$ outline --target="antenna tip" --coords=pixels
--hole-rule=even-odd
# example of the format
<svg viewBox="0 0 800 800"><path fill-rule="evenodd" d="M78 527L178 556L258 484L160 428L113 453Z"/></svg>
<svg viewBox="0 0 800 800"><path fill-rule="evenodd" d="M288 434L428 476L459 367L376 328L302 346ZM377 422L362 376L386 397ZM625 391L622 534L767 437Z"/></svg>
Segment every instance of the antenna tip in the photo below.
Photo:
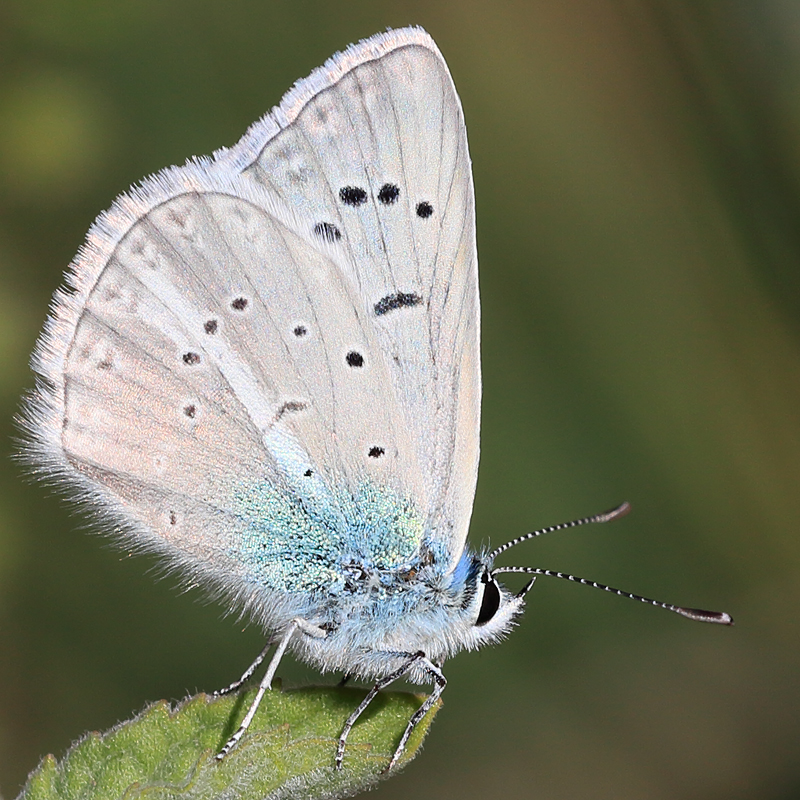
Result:
<svg viewBox="0 0 800 800"><path fill-rule="evenodd" d="M733 618L728 614L724 612L717 612L681 607L675 607L676 612L687 618L699 621L726 625L731 627L734 623Z"/></svg>
<svg viewBox="0 0 800 800"><path fill-rule="evenodd" d="M626 501L618 506L606 512L597 515L590 521L597 522L609 522L620 518L628 514L631 510L631 506L629 502Z"/></svg>

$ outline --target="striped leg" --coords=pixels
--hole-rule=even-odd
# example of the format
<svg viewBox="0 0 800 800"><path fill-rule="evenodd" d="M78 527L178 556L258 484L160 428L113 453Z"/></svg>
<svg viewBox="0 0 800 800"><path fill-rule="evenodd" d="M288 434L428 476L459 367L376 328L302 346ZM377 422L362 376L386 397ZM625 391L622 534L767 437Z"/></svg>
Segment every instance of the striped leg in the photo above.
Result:
<svg viewBox="0 0 800 800"><path fill-rule="evenodd" d="M220 697L238 691L252 676L263 661L270 647L274 644L274 640L270 638L261 652L240 678L232 683L227 687L213 692L213 697Z"/></svg>
<svg viewBox="0 0 800 800"><path fill-rule="evenodd" d="M398 669L376 682L359 705L347 719L339 739L335 762L337 770L341 770L348 736L355 723L380 691L409 672L415 665L420 664L431 676L434 687L432 693L412 716L390 762L385 771L389 771L395 766L405 749L408 739L416 726L439 698L446 685L446 680L441 670L428 659L422 651L414 653L386 653L408 659Z"/></svg>
<svg viewBox="0 0 800 800"><path fill-rule="evenodd" d="M259 685L258 691L240 726L227 742L216 756L216 761L221 761L236 745L246 732L254 717L265 693L270 689L275 673L293 635L299 630L303 633L318 638L323 638L327 635L325 631L301 618L296 618L291 622L278 645L266 672ZM263 658L265 650L245 675L251 674Z"/></svg>

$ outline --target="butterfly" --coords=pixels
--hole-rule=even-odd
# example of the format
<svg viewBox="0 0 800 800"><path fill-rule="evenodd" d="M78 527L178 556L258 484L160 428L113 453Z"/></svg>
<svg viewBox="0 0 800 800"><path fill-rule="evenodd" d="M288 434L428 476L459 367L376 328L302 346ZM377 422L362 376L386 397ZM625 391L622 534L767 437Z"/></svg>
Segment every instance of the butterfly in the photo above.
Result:
<svg viewBox="0 0 800 800"><path fill-rule="evenodd" d="M218 758L239 742L286 651L319 669L376 681L373 688L344 724L334 763L341 769L349 730L380 689L402 677L434 688L409 721L388 768L395 766L412 731L445 689L444 662L458 652L496 643L508 633L537 574L568 576L530 567L494 567L495 556L527 538L564 527L617 518L629 507L528 534L486 554L465 546L478 471L481 392L479 301L472 171L462 108L444 58L426 31L414 27L378 34L337 54L297 85L232 148L159 172L123 194L95 221L59 293L32 362L39 381L24 411L28 457L46 477L73 488L128 548L154 551L183 576L230 600L264 629L275 648L253 706ZM512 593L495 578L506 571L534 575L522 591ZM655 603L696 619L729 623L729 616ZM229 690L237 689L266 657L267 649Z"/></svg>

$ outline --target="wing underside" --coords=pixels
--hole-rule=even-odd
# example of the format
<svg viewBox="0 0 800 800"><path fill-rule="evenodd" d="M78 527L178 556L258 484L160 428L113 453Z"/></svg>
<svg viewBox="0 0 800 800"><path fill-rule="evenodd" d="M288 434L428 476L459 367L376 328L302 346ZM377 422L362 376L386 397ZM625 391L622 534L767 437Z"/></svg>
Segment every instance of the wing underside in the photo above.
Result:
<svg viewBox="0 0 800 800"><path fill-rule="evenodd" d="M393 563L400 567L424 541L453 567L466 537L477 471L480 388L478 295L472 182L462 112L446 66L431 39L416 28L376 36L343 52L293 88L279 108L253 126L235 148L160 173L122 197L96 222L73 266L72 292L60 292L34 362L43 380L28 412L34 460L80 484L91 498L109 502L118 519L132 523L140 543L174 552L181 563L236 587L260 577L286 589L269 569L300 551L289 583L333 581L336 559L375 533L374 517L392 517L403 530Z"/></svg>

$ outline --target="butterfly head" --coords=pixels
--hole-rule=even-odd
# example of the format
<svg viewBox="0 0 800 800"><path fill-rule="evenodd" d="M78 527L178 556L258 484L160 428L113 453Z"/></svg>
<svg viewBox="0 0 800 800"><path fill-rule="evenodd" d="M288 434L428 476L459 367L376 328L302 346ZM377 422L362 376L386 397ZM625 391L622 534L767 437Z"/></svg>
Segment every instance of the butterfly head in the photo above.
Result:
<svg viewBox="0 0 800 800"><path fill-rule="evenodd" d="M525 596L533 585L538 574L567 580L668 610L690 619L727 625L732 625L733 621L729 614L679 606L610 587L600 583L553 570L524 566L494 566L495 557L517 545L543 534L587 524L609 522L626 515L630 510L630 505L626 502L607 512L538 530L516 538L480 557L470 556L471 567L464 578L465 608L471 621L472 640L467 646L479 646L502 638L514 624L514 618L522 611ZM511 593L496 580L496 576L503 573L527 574L531 577L527 584L516 594Z"/></svg>
<svg viewBox="0 0 800 800"><path fill-rule="evenodd" d="M492 573L492 563L484 556L465 554L459 569L455 571L454 578L462 583L463 589L461 609L461 621L465 628L464 638L467 649L473 649L504 639L515 624L515 618L524 610L524 598L534 581L530 581L519 593L513 593L495 579Z"/></svg>

